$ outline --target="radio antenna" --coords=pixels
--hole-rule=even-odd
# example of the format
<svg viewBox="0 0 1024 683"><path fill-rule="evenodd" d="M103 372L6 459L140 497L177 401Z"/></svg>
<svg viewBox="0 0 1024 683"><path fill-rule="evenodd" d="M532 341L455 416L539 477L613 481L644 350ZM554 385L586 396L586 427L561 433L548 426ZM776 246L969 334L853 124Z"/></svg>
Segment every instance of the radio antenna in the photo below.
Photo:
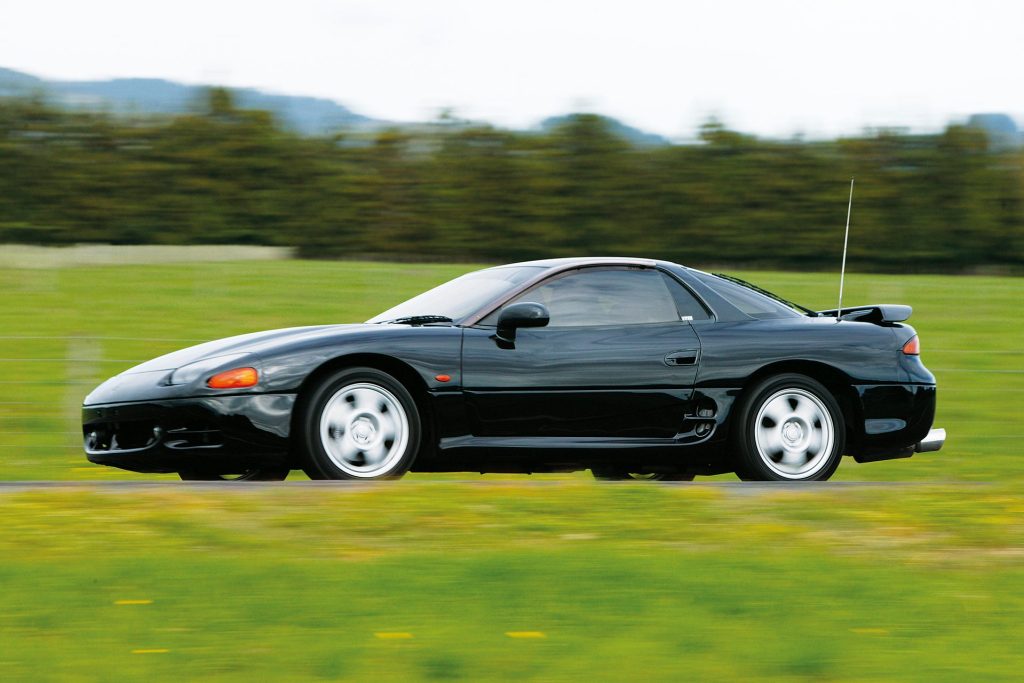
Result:
<svg viewBox="0 0 1024 683"><path fill-rule="evenodd" d="M854 178L851 178L849 199L844 241L839 292L838 306L836 315L837 323L842 315L842 301L848 243L850 220L852 209L852 201L854 185Z"/></svg>

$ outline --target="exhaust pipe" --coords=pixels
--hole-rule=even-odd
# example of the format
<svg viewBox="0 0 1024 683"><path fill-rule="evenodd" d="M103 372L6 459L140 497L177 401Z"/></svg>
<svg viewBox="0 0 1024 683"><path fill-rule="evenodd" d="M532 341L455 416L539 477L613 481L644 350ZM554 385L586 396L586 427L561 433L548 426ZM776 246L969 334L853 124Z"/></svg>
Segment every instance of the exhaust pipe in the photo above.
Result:
<svg viewBox="0 0 1024 683"><path fill-rule="evenodd" d="M916 444L914 451L918 453L939 451L942 447L946 438L946 429L938 428L931 429L923 440Z"/></svg>

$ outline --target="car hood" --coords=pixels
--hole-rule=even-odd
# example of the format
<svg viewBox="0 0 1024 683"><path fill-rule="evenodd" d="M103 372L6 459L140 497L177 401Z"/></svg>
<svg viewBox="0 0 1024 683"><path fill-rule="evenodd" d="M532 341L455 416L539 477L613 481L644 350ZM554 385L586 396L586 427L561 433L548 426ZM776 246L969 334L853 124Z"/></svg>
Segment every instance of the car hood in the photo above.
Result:
<svg viewBox="0 0 1024 683"><path fill-rule="evenodd" d="M212 341L186 348L149 360L126 371L121 374L131 374L161 371L170 371L200 360L233 354L250 353L257 354L280 345L306 341L314 341L319 338L344 336L348 334L380 327L372 324L342 324L286 328L240 335Z"/></svg>

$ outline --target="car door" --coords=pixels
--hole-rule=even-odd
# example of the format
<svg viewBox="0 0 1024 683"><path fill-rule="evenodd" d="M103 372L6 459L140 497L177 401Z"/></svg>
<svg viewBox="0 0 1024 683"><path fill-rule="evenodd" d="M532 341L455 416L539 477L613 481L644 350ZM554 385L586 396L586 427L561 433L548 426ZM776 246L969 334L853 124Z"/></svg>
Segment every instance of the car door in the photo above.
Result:
<svg viewBox="0 0 1024 683"><path fill-rule="evenodd" d="M463 346L463 387L471 429L478 437L557 437L670 438L680 432L691 396L700 358L700 343L690 324L693 314L682 313L671 288L674 279L657 269L637 267L589 267L558 274L507 302L532 301L544 304L551 314L547 327L518 329L514 345L498 344L494 336L498 310L465 331Z"/></svg>

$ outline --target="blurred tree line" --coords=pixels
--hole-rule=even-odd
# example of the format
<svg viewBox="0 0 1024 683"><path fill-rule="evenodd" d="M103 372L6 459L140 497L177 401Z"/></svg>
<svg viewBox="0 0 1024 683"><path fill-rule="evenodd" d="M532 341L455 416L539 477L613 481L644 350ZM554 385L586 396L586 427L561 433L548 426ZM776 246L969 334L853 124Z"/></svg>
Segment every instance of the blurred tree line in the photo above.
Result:
<svg viewBox="0 0 1024 683"><path fill-rule="evenodd" d="M265 112L237 110L226 91L212 90L206 103L192 114L170 118L113 116L53 109L36 100L0 100L0 243L264 244L296 246L305 258L383 258L456 261L504 261L563 255L611 254L661 257L695 265L723 264L788 268L837 268L850 176L857 176L849 261L860 269L909 271L971 270L986 266L1018 271L1024 263L1024 152L990 147L983 131L953 124L939 135L910 135L888 130L830 141L760 140L709 122L692 145L637 146L616 135L599 115L572 115L554 130L522 132L468 124L444 117L433 124L312 138L287 132Z"/></svg>

